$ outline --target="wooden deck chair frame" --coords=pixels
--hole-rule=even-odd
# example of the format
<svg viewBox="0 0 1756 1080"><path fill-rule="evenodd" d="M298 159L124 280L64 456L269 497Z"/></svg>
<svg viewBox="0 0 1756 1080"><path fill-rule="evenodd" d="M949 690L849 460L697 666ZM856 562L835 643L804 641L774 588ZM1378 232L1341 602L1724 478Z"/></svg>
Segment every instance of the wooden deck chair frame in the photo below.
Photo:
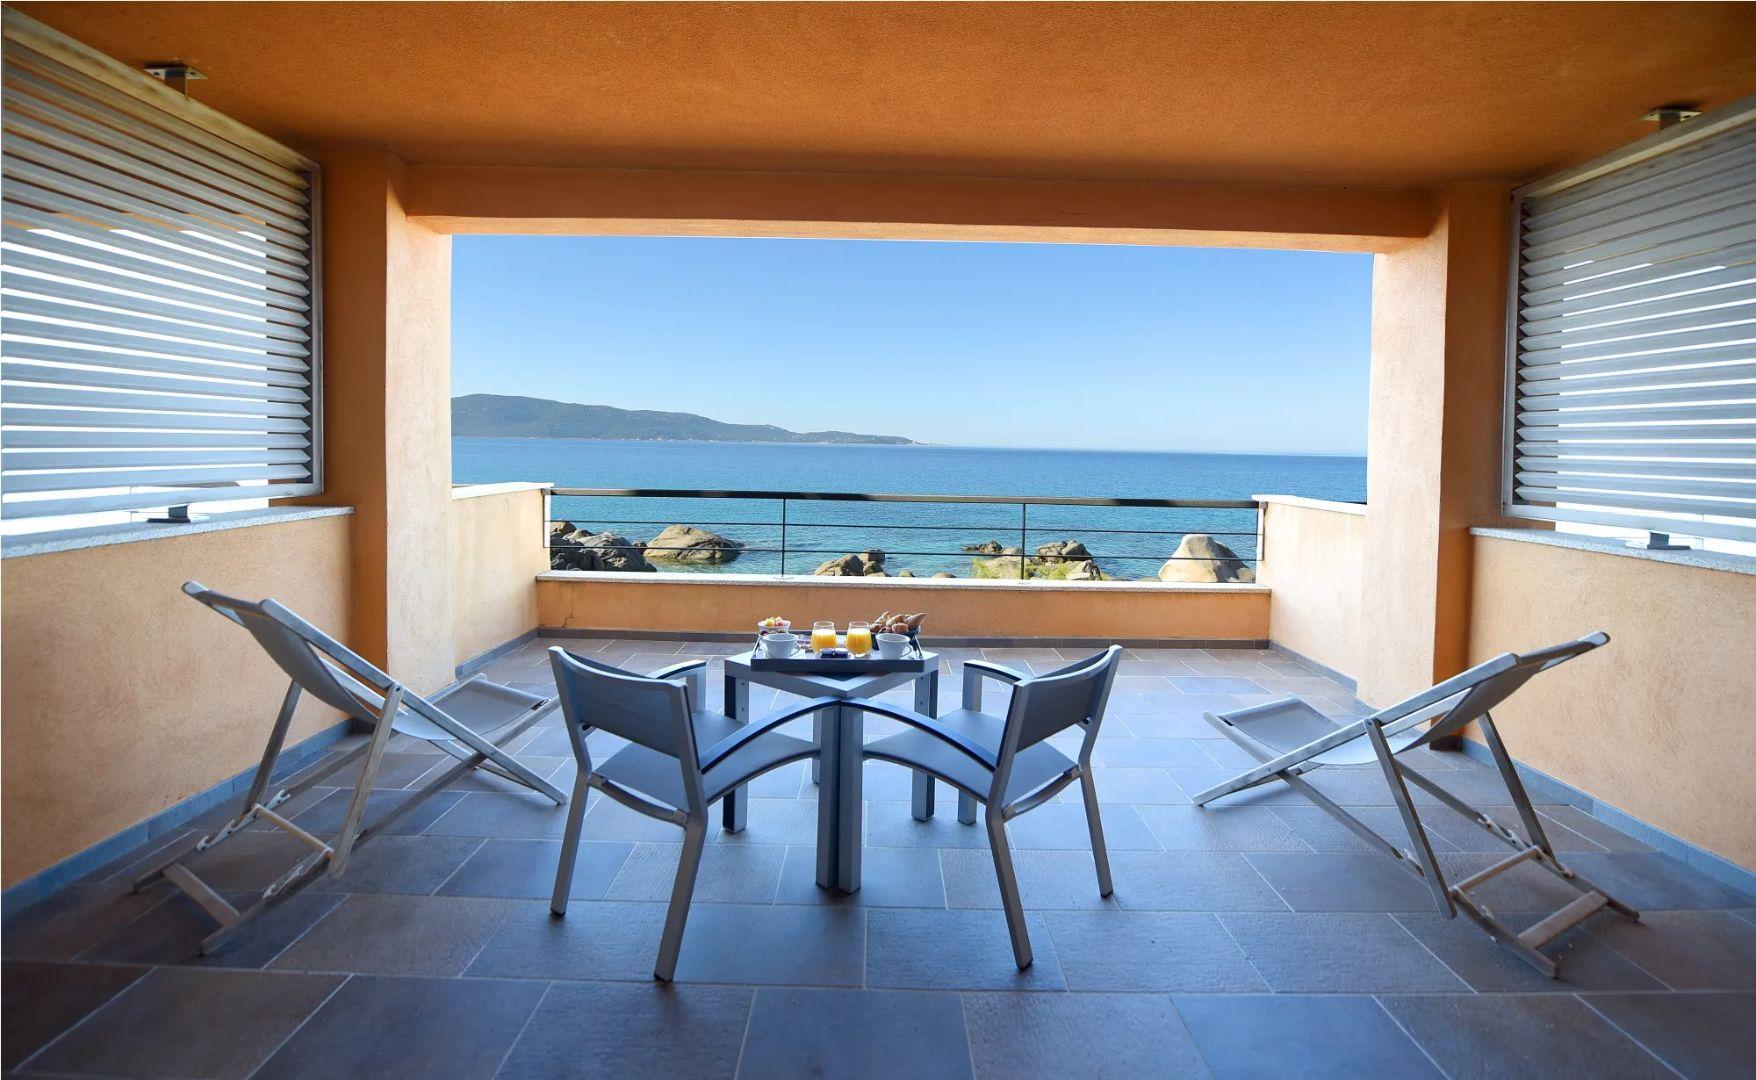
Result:
<svg viewBox="0 0 1756 1080"><path fill-rule="evenodd" d="M1608 636L1600 631L1573 641L1524 654L1505 653L1392 706L1344 725L1329 719L1296 696L1223 714L1205 713L1207 722L1263 764L1193 797L1197 806L1274 780L1283 781L1366 842L1427 883L1439 914L1454 918L1458 910L1546 976L1557 977L1557 963L1539 949L1604 907L1632 921L1640 915L1558 859L1489 712L1537 675L1608 642ZM1471 723L1477 724L1529 841L1397 759L1400 755L1461 733ZM1446 881L1408 788L1411 783L1512 849L1510 855L1453 884ZM1378 762L1407 833L1409 848L1399 848L1302 778L1324 764L1362 764ZM1538 865L1577 890L1580 896L1521 932L1505 924L1469 891L1527 861ZM1289 749L1284 738L1270 742L1251 734L1251 726L1274 725L1282 735L1298 730L1327 733Z"/></svg>
<svg viewBox="0 0 1756 1080"><path fill-rule="evenodd" d="M251 602L221 594L191 580L183 592L250 632L290 680L265 749L237 815L133 881L137 892L163 879L177 886L221 925L201 943L203 954L213 951L265 910L293 896L324 873L337 878L345 871L354 850L470 771L482 767L562 805L567 795L514 759L502 746L556 709L557 703L474 677L455 684L428 700L274 600ZM263 821L299 840L311 851L264 889L255 902L240 910L183 864L190 855L212 849L256 821ZM305 692L371 728L370 739L283 786L274 785L275 773L297 705ZM432 743L457 760L439 776L375 820L365 822L365 810L391 734L397 731ZM340 830L328 840L318 836L279 813L278 808L343 769L365 759ZM491 715L496 744L442 707L454 697L460 702L504 701Z"/></svg>

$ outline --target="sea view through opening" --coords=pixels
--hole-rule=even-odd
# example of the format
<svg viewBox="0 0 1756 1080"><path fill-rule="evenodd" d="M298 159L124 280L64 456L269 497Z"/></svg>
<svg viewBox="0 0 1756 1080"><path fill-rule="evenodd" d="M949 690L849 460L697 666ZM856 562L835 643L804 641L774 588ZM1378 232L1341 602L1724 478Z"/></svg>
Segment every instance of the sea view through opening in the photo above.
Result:
<svg viewBox="0 0 1756 1080"><path fill-rule="evenodd" d="M927 446L833 445L460 437L453 439L453 479L461 484L543 480L559 487L826 492L1228 500L1270 493L1352 502L1365 500L1365 458L1356 456L1171 453ZM807 574L836 556L876 549L885 552L887 574L975 576L986 557L962 549L990 542L1034 553L1041 544L1070 540L1083 543L1106 578L1153 579L1187 532L1213 535L1250 564L1256 557L1256 514L1242 509L1033 506L1021 530L1020 510L1013 505L816 502L790 505L785 574ZM780 574L780 515L778 501L556 496L551 515L589 532L613 532L636 542L650 539L671 524L699 527L747 545L737 558L721 564L670 563L663 569L736 574Z"/></svg>

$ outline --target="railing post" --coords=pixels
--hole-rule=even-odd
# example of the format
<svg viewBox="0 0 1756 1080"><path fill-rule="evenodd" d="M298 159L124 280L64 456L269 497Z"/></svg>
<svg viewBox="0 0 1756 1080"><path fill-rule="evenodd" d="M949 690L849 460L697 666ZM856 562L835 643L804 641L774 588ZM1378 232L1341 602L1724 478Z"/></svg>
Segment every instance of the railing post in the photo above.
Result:
<svg viewBox="0 0 1756 1080"><path fill-rule="evenodd" d="M788 499L784 497L780 500L781 504L780 565L780 575L784 577L786 572L787 535L788 515Z"/></svg>
<svg viewBox="0 0 1756 1080"><path fill-rule="evenodd" d="M1019 577L1024 581L1027 577L1026 571L1025 552L1028 546L1028 503L1020 501L1021 515L1021 527Z"/></svg>

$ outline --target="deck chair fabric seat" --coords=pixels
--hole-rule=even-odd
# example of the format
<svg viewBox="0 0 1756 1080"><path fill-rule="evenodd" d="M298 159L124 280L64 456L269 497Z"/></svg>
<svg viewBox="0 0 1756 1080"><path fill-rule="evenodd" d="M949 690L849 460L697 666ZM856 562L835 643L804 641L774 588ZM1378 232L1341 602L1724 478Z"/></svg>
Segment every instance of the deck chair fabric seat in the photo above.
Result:
<svg viewBox="0 0 1756 1080"><path fill-rule="evenodd" d="M507 753L503 745L555 710L556 701L474 676L425 698L272 599L253 602L227 596L190 580L183 592L247 631L291 680L240 811L223 825L136 878L136 892L167 879L216 919L221 927L202 941L203 953L212 951L269 907L286 900L320 876L341 877L356 848L473 769L488 770L562 806L567 796ZM184 864L193 854L210 850L260 820L298 839L310 852L268 886L254 903L240 911ZM285 786L273 783L281 754L300 697L307 693L372 730L364 744L304 772ZM457 762L374 820L366 820L365 809L392 734L427 741ZM354 762L362 762L342 826L332 837L320 837L278 813L278 807Z"/></svg>
<svg viewBox="0 0 1756 1080"><path fill-rule="evenodd" d="M1287 784L1388 858L1427 883L1439 914L1452 918L1460 911L1541 972L1555 978L1559 965L1540 949L1585 919L1606 908L1633 921L1639 914L1558 859L1490 713L1536 676L1609 642L1602 632L1524 654L1504 653L1410 698L1362 718L1335 721L1295 696L1222 714L1206 713L1207 722L1262 764L1194 796L1196 806L1206 806L1220 798L1276 781ZM1402 755L1463 732L1471 724L1478 726L1524 832L1521 836L1407 764ZM1481 828L1508 848L1512 854L1455 883L1447 882L1409 789L1412 785ZM1527 862L1542 868L1577 892L1576 898L1521 932L1509 927L1471 894L1473 889ZM1328 766L1355 766L1378 763L1406 832L1406 848L1376 832L1304 779L1313 770Z"/></svg>
<svg viewBox="0 0 1756 1080"><path fill-rule="evenodd" d="M1294 694L1284 698L1253 707L1214 716L1217 722L1226 726L1226 734L1236 742L1242 736L1270 750L1276 755L1286 754L1342 730L1345 725L1321 712ZM1328 765L1351 766L1376 762L1376 753L1368 740L1355 738L1311 758L1308 766ZM1419 737L1419 731L1406 729L1387 737L1393 752L1400 752Z"/></svg>

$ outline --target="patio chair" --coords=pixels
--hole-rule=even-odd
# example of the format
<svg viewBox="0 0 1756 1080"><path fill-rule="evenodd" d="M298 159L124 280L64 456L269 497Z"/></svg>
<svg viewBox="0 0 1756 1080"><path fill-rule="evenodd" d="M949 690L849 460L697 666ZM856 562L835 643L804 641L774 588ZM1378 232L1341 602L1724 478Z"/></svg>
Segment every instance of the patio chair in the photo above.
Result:
<svg viewBox="0 0 1756 1080"><path fill-rule="evenodd" d="M268 908L288 899L325 872L332 878L342 876L355 849L474 768L491 771L562 805L566 795L507 754L502 745L553 711L555 702L477 677L464 680L426 699L272 599L252 602L226 596L190 580L183 592L245 629L291 679L267 744L238 814L194 845L134 880L136 892L162 879L169 880L220 923L220 928L201 942L203 954L212 951ZM311 850L268 886L252 904L240 910L184 864L189 855L213 849L259 819L283 831ZM267 797L297 705L305 692L371 729L370 739ZM458 760L375 821L365 823L365 809L392 733L429 742ZM339 832L323 839L280 813L277 808L354 762L364 760Z"/></svg>
<svg viewBox="0 0 1756 1080"><path fill-rule="evenodd" d="M762 773L817 754L817 744L774 730L785 723L842 703L832 696L803 700L744 726L722 713L699 708L702 678L673 678L707 662L694 661L669 668L654 676L638 675L552 647L549 652L566 723L579 768L558 865L551 907L555 916L565 916L589 788L594 788L633 811L683 828L683 845L653 975L661 981L672 981L704 846L709 805L730 796ZM594 728L622 738L629 744L594 765L585 736ZM729 813L725 827L734 827Z"/></svg>
<svg viewBox="0 0 1756 1080"><path fill-rule="evenodd" d="M1040 806L1076 780L1081 786L1100 896L1110 897L1113 887L1095 787L1091 773L1091 756L1123 650L1114 644L1102 652L1042 676L1031 677L996 664L969 660L964 666L966 707L935 718L872 699L848 703L869 713L899 719L910 729L866 744L864 757L896 763L950 784L960 792L960 810L966 798L981 806L1017 968L1029 968L1033 957L1005 825L1010 820ZM1005 718L981 712L979 686L983 678L1009 683L1013 693ZM1070 758L1046 740L1067 730L1082 736L1076 759ZM916 818L932 811L915 798ZM960 812L960 819L971 824L974 815Z"/></svg>
<svg viewBox="0 0 1756 1080"><path fill-rule="evenodd" d="M1505 653L1372 715L1345 723L1332 720L1296 696L1223 714L1205 714L1208 722L1263 764L1193 797L1196 806L1276 779L1287 784L1379 851L1426 882L1440 914L1453 918L1459 910L1541 972L1555 978L1558 964L1539 949L1604 907L1634 921L1640 914L1559 861L1489 712L1537 675L1607 643L1608 635L1598 632L1569 642L1523 654ZM1526 834L1521 837L1399 759L1403 755L1460 733L1471 723L1477 724ZM1453 884L1446 881L1407 785L1413 784L1508 846L1513 853ZM1409 850L1398 847L1331 800L1303 777L1318 767L1367 765L1378 763L1407 832ZM1578 897L1519 933L1505 924L1469 891L1528 861L1540 866L1578 891Z"/></svg>

